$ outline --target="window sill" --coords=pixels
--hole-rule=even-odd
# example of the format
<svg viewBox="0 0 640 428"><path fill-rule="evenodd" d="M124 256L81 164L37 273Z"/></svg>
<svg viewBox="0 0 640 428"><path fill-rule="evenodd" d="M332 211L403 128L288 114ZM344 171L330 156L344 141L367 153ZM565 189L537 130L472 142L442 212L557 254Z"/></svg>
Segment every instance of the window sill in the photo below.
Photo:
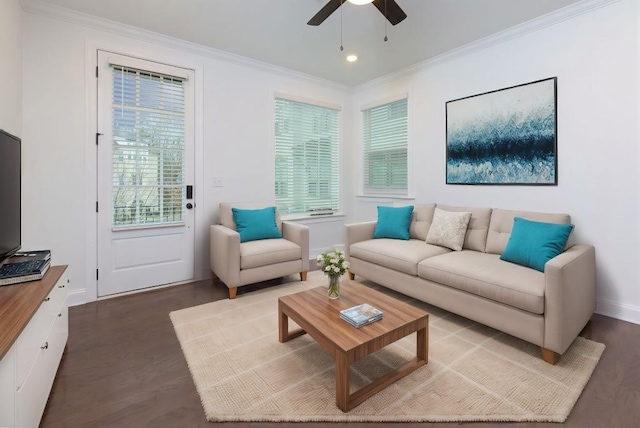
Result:
<svg viewBox="0 0 640 428"><path fill-rule="evenodd" d="M397 195L381 194L377 195L373 194L359 194L355 197L366 200L367 199L374 201L398 200L415 200L415 196L401 195Z"/></svg>
<svg viewBox="0 0 640 428"><path fill-rule="evenodd" d="M322 221L331 220L332 218L341 219L345 218L346 214L339 212L333 214L311 215L307 213L298 213L294 214L282 215L281 218L284 221L306 221L310 220L312 221L317 219Z"/></svg>

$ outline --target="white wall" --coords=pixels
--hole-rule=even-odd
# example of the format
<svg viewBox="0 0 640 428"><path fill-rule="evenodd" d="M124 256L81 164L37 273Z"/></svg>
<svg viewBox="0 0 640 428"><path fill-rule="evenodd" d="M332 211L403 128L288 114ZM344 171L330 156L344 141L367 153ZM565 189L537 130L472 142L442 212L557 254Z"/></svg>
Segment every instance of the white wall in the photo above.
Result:
<svg viewBox="0 0 640 428"><path fill-rule="evenodd" d="M640 235L638 209L640 176L638 146L638 13L635 0L623 0L565 21L474 52L453 56L445 61L433 61L417 68L415 72L366 84L356 89L355 107L400 92L409 92L410 107L410 155L413 169L412 184L416 203L429 202L550 212L566 212L571 214L577 242L593 244L596 248L598 280L598 312L640 323L640 289L639 285ZM558 76L558 187L497 186L457 186L445 184L445 102L455 99L553 76ZM376 205L390 201L353 198L350 221L375 219ZM359 192L359 174L352 174L348 189L351 197ZM352 164L359 162L359 148L351 147ZM358 127L354 127L354 140L359 141Z"/></svg>
<svg viewBox="0 0 640 428"><path fill-rule="evenodd" d="M22 45L23 13L19 0L2 0L0 4L0 56L1 60L0 73L0 122L0 128L14 135L22 136Z"/></svg>
<svg viewBox="0 0 640 428"><path fill-rule="evenodd" d="M25 165L23 188L26 203L23 208L25 218L23 244L24 248L51 248L54 263L69 264L74 305L96 297L95 179L95 85L93 74L95 52L98 48L196 69L196 130L196 148L200 147L196 162L196 279L209 278L209 225L217 221L217 205L223 201L249 201L274 199L273 101L275 91L338 105L349 105L350 90L342 86L258 64L246 65L197 46L158 36L125 28L120 32L116 26L96 20L104 29L28 12L25 16L24 64L24 115ZM223 178L223 187L214 187L214 178ZM342 242L326 242L327 247Z"/></svg>
<svg viewBox="0 0 640 428"><path fill-rule="evenodd" d="M638 148L638 13L635 0L621 0L605 7L478 50L437 59L393 77L363 85L354 92L344 87L261 65L247 66L244 62L166 38L153 37L128 28L78 23L73 19L58 19L34 13L24 13L23 123L25 144L25 204L24 247L51 247L55 263L69 263L77 304L87 299L82 290L91 298L96 257L93 206L95 199L94 149L91 125L91 47L104 47L123 53L195 67L201 77L200 170L197 183L197 252L196 271L200 279L208 276L208 225L216 221L218 202L262 200L273 195L273 92L288 93L343 106L344 175L343 202L347 222L374 219L376 206L391 200L360 198L360 105L403 93L409 93L410 125L411 189L416 201L571 213L576 229L576 241L595 244L598 263L598 312L640 323L639 251L640 231L637 213L640 208L640 152ZM558 76L558 138L559 186L553 187L445 186L445 101L553 76ZM333 241L342 236L343 217L336 217L335 225L310 219L319 233L311 236L314 252L343 242L321 242L322 235ZM214 178L223 178L224 187L213 187ZM0 110L0 121L10 114Z"/></svg>

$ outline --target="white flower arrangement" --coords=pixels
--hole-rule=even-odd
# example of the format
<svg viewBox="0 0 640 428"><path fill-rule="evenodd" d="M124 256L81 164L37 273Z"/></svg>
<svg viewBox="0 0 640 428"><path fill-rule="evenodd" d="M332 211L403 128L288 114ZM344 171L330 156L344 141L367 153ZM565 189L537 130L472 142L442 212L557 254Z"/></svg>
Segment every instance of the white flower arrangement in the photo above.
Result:
<svg viewBox="0 0 640 428"><path fill-rule="evenodd" d="M324 274L331 276L341 276L350 268L349 262L346 261L344 252L337 249L336 249L323 253L317 256L316 261L321 268Z"/></svg>

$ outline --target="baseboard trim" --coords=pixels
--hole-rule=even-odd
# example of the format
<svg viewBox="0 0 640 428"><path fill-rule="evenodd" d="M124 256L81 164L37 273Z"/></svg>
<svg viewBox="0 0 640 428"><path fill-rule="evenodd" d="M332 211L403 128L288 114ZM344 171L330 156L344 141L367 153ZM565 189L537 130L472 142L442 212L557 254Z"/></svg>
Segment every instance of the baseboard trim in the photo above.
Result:
<svg viewBox="0 0 640 428"><path fill-rule="evenodd" d="M640 307L625 304L605 299L597 299L596 304L596 313L636 324L640 324Z"/></svg>
<svg viewBox="0 0 640 428"><path fill-rule="evenodd" d="M68 307L76 306L81 305L87 303L86 294L86 288L70 291L67 297Z"/></svg>

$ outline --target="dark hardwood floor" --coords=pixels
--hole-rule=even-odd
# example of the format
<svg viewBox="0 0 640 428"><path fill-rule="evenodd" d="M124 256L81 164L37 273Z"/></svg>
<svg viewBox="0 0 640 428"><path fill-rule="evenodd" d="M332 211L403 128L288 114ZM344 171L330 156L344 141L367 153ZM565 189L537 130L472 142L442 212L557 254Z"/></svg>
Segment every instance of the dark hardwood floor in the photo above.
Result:
<svg viewBox="0 0 640 428"><path fill-rule="evenodd" d="M72 307L69 311L69 340L41 425L45 427L212 427L207 421L168 315L172 311L226 298L228 289L217 281L203 281ZM606 344L607 348L592 378L563 427L640 427L640 326L595 314L591 323L590 334L592 339ZM484 424L411 424L402 426L443 426L464 425L470 427L556 427L560 424L522 423ZM281 428L319 427L330 424L311 423L307 424L290 423L284 424L226 423L236 428L277 426ZM239 295L260 288L280 284L279 280L240 289ZM362 424L349 425L371 427L385 424ZM332 427L345 425L336 423Z"/></svg>

